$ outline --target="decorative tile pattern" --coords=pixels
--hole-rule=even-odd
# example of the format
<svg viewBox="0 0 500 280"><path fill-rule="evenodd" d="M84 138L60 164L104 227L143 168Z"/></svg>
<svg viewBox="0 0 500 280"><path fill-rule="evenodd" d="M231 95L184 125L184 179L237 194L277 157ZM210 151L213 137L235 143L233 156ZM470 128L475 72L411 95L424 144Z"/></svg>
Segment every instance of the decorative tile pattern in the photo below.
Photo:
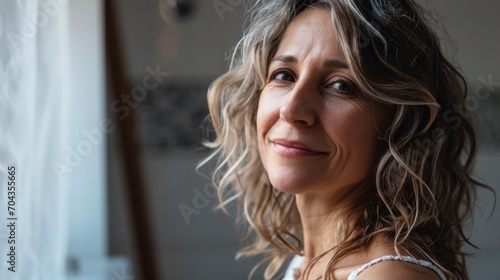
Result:
<svg viewBox="0 0 500 280"><path fill-rule="evenodd" d="M183 150L193 150L202 146L202 124L208 113L206 94L210 81L197 81L193 82L175 81L168 81L158 88L148 92L147 97L138 105L136 117L140 139L143 149L147 152L165 152Z"/></svg>

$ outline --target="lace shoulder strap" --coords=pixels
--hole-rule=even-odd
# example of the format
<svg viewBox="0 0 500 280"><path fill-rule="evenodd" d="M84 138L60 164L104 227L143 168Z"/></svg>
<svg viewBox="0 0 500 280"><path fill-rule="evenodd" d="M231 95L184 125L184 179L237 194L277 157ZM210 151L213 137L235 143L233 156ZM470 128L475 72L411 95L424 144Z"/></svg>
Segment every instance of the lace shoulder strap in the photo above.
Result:
<svg viewBox="0 0 500 280"><path fill-rule="evenodd" d="M412 257L408 256L401 256L403 257L397 256L387 255L373 260L365 264L353 272L349 275L348 280L354 280L361 272L365 270L369 267L381 262L386 261L401 261L415 264L423 266L431 269L438 274L441 280L446 280L444 273L436 266L430 262L416 259Z"/></svg>

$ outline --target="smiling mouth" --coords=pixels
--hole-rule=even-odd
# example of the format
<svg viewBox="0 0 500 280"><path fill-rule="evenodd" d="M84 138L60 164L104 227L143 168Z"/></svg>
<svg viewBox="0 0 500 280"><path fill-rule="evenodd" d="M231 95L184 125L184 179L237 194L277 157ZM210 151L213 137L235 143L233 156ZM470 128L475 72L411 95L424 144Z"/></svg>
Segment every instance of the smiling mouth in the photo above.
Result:
<svg viewBox="0 0 500 280"><path fill-rule="evenodd" d="M317 150L307 145L297 141L292 141L284 139L276 139L271 141L270 141L273 145L274 150L279 154L288 157L311 156L325 155L329 153L323 151Z"/></svg>

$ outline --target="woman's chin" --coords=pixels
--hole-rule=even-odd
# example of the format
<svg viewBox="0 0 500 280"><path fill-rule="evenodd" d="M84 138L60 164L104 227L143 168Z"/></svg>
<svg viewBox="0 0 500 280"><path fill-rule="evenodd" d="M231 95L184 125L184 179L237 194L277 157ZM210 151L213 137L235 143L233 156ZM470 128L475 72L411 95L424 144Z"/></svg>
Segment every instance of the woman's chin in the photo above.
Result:
<svg viewBox="0 0 500 280"><path fill-rule="evenodd" d="M307 184L300 184L296 181L285 180L285 182L284 182L280 180L275 180L275 182L271 181L273 187L278 190L285 193L294 194L301 194L305 192L307 192L308 186L307 188Z"/></svg>

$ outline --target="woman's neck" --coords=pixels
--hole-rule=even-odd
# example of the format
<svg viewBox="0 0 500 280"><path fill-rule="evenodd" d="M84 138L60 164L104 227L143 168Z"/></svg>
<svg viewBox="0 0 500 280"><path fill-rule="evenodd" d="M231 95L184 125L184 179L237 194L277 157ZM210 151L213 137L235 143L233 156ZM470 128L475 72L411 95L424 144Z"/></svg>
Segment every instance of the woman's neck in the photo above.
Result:
<svg viewBox="0 0 500 280"><path fill-rule="evenodd" d="M348 221L348 217L356 204L361 203L362 197L366 192L366 185L362 184L355 186L347 187L331 193L308 193L296 195L296 203L300 215L303 230L305 263L335 246L340 242L339 237L339 226L354 222L355 221Z"/></svg>
<svg viewBox="0 0 500 280"><path fill-rule="evenodd" d="M336 229L342 217L341 211L335 207L328 207L325 205L321 206L308 198L297 196L297 207L298 207L302 223L303 233L303 241L305 260L308 261L332 247L338 244Z"/></svg>
<svg viewBox="0 0 500 280"><path fill-rule="evenodd" d="M370 196L368 191L370 187L366 184L359 184L359 185L343 188L343 192L338 190L329 194L321 193L296 194L296 203L301 219L303 231L304 260L300 269L300 274L303 274L308 263L314 258L324 253L327 253L318 260L311 269L308 279L315 279L322 275L323 271L334 252L327 252L341 242L345 241L342 235L341 226L354 226L355 219L356 215L352 215L353 211L361 205L365 205L369 202ZM371 242L364 248L360 251L357 251L344 257L335 265L334 274L337 279L346 279L353 270L363 264L377 257L384 255L392 255L396 253L391 242L382 236L374 236Z"/></svg>

